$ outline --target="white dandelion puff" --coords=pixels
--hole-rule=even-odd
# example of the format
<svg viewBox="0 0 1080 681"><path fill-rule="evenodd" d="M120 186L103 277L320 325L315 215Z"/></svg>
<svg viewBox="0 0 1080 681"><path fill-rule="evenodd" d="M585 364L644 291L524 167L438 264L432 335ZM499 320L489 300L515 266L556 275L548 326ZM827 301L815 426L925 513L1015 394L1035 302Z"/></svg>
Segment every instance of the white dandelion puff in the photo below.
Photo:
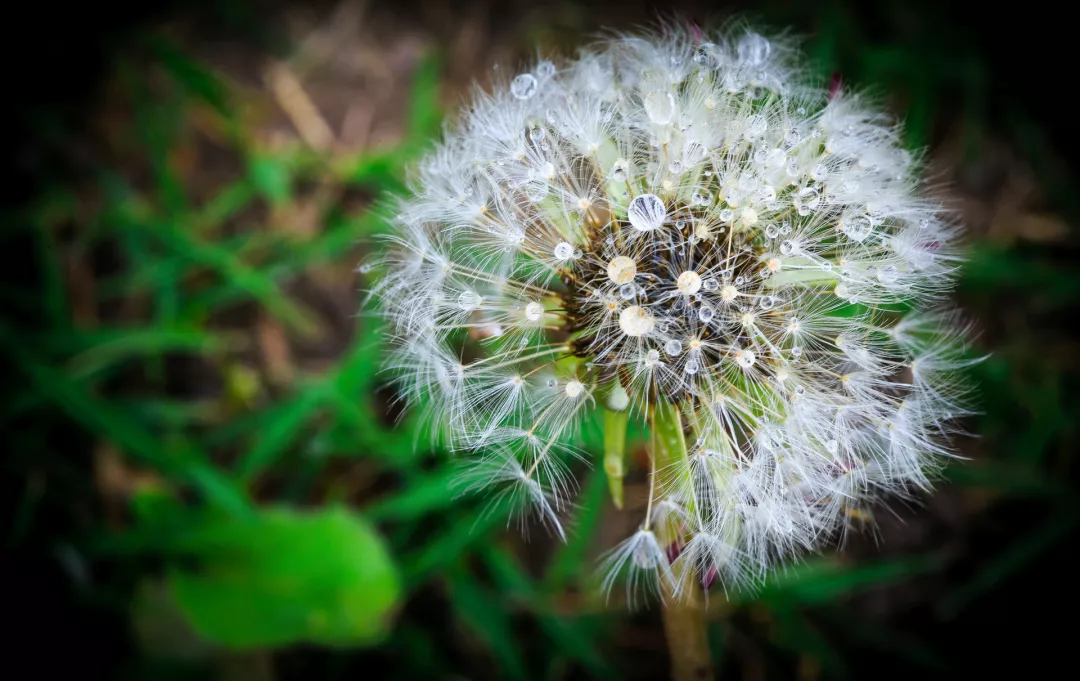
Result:
<svg viewBox="0 0 1080 681"><path fill-rule="evenodd" d="M971 412L966 325L942 304L960 261L958 224L930 198L896 123L857 94L805 85L793 45L736 27L720 36L669 27L654 35L616 37L591 46L570 61L542 60L487 93L480 92L421 165L399 207L372 292L389 324L392 353L386 367L398 376L400 398L418 406L451 446L475 460L465 488L484 489L563 536L562 517L574 498L581 423L597 408L646 421L653 434L648 506L638 531L605 556L603 584L608 591L625 578L632 602L642 590L667 597L719 580L725 590L756 583L775 565L811 552L863 522L878 499L928 489L940 464L952 455L953 420ZM667 427L662 447L655 434Z"/></svg>

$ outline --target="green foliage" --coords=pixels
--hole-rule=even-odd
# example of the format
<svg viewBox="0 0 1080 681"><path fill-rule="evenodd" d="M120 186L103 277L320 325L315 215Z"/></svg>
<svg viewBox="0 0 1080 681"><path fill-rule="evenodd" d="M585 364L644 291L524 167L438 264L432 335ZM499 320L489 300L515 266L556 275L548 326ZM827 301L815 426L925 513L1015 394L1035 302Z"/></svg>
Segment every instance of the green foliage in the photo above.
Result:
<svg viewBox="0 0 1080 681"><path fill-rule="evenodd" d="M368 523L340 508L305 514L285 509L268 509L241 520L223 521L214 518L184 530L164 547L167 553L195 563L196 569L173 567L167 577L170 593L196 632L203 638L233 648L260 648L304 641L328 645L369 645L383 640L388 635L401 592L400 579L382 540Z"/></svg>

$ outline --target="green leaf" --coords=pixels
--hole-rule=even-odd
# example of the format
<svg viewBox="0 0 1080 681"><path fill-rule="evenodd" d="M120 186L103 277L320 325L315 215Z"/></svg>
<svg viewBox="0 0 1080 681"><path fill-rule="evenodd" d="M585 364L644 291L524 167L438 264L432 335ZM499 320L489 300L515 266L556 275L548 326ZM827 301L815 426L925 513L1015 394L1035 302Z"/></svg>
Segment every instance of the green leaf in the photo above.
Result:
<svg viewBox="0 0 1080 681"><path fill-rule="evenodd" d="M456 495L452 486L460 471L451 466L446 466L430 474L416 477L402 490L373 503L364 509L364 515L370 519L380 521L391 520L396 521L413 520L434 512L443 510L452 506Z"/></svg>
<svg viewBox="0 0 1080 681"><path fill-rule="evenodd" d="M807 605L830 602L861 590L872 588L918 575L940 567L941 556L929 555L902 558L873 564L850 567L835 560L818 560L791 567L773 575L760 592L755 595L733 596L732 601L760 600L775 603Z"/></svg>
<svg viewBox="0 0 1080 681"><path fill-rule="evenodd" d="M560 591L573 579L580 576L589 567L585 565L587 549L595 544L595 536L599 528L602 515L606 476L595 470L584 485L577 504L581 508L574 520L573 529L566 542L559 546L551 559L545 575L545 586L549 593Z"/></svg>
<svg viewBox="0 0 1080 681"><path fill-rule="evenodd" d="M539 593L516 558L511 552L489 545L482 549L484 559L501 591L506 594L518 594L527 601L536 614L541 628L565 654L581 663L590 673L599 678L611 678L613 671L598 652L592 640L594 634L574 618L560 613L545 612ZM592 485L595 489L603 490L603 485ZM601 475L594 475L594 479L600 479Z"/></svg>
<svg viewBox="0 0 1080 681"><path fill-rule="evenodd" d="M266 155L254 155L249 161L249 172L252 183L265 198L273 205L278 206L287 202L291 194L291 180L289 166L284 160Z"/></svg>
<svg viewBox="0 0 1080 681"><path fill-rule="evenodd" d="M202 638L232 648L248 649L308 642L326 645L373 645L387 637L401 596L400 577L379 535L362 519L339 508L309 514L282 508L265 510L245 521L207 521L204 526L184 534L171 543L171 550L184 558L197 560L199 568L191 570L174 565L167 576L170 592L191 626Z"/></svg>
<svg viewBox="0 0 1080 681"><path fill-rule="evenodd" d="M456 613L465 623L488 647L500 666L498 678L528 679L525 660L519 654L519 646L514 639L511 619L505 610L506 602L501 594L493 594L485 589L461 566L456 566L448 575L446 587L450 600Z"/></svg>

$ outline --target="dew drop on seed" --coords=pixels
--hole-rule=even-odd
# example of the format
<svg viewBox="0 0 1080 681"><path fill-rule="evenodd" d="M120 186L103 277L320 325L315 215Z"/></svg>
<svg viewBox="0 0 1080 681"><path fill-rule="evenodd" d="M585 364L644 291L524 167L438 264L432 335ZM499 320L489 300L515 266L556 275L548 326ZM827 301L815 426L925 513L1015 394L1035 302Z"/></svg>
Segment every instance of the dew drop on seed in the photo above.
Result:
<svg viewBox="0 0 1080 681"><path fill-rule="evenodd" d="M628 209L628 216L632 226L640 232L649 232L659 228L666 217L666 209L661 199L654 194L643 194L634 198L631 202Z"/></svg>
<svg viewBox="0 0 1080 681"><path fill-rule="evenodd" d="M369 273L373 267L370 263L363 263L358 269L359 273L365 274Z"/></svg>
<svg viewBox="0 0 1080 681"><path fill-rule="evenodd" d="M790 178L794 178L798 176L800 172L800 169L797 161L791 161L787 166L786 173Z"/></svg>
<svg viewBox="0 0 1080 681"><path fill-rule="evenodd" d="M537 80L532 74L528 73L517 75L511 82L511 92L514 97L523 100L529 99L534 96L538 88Z"/></svg>
<svg viewBox="0 0 1080 681"><path fill-rule="evenodd" d="M472 291L464 291L459 295L458 300L459 307L465 311L473 311L481 306L483 299L480 295Z"/></svg>
<svg viewBox="0 0 1080 681"><path fill-rule="evenodd" d="M919 228L921 229L925 229L929 226L930 222L929 218L924 218L919 221Z"/></svg>
<svg viewBox="0 0 1080 681"><path fill-rule="evenodd" d="M713 291L718 290L719 284L715 278L710 277L703 280L702 284L703 288L707 291Z"/></svg>
<svg viewBox="0 0 1080 681"><path fill-rule="evenodd" d="M705 146L699 142L691 141L684 146L683 155L683 160L686 165L691 166L695 165L703 161L707 155L707 150ZM705 172L711 174L710 170Z"/></svg>
<svg viewBox="0 0 1080 681"><path fill-rule="evenodd" d="M681 161L676 159L670 162L668 166L668 170L673 174L677 175L682 173L683 169L683 165Z"/></svg>
<svg viewBox="0 0 1080 681"><path fill-rule="evenodd" d="M611 172L612 179L617 182L624 182L627 178L628 163L625 159L619 158L613 164Z"/></svg>
<svg viewBox="0 0 1080 681"><path fill-rule="evenodd" d="M565 261L570 259L573 254L573 247L568 242L561 242L554 247L554 254L557 259Z"/></svg>
<svg viewBox="0 0 1080 681"><path fill-rule="evenodd" d="M784 221L781 226L781 234L786 235L790 234L792 231L792 227L790 223L786 221Z"/></svg>
<svg viewBox="0 0 1080 681"><path fill-rule="evenodd" d="M724 209L719 212L719 217L721 221L726 222L731 222L734 217L734 212L730 209Z"/></svg>
<svg viewBox="0 0 1080 681"><path fill-rule="evenodd" d="M703 206L708 205L711 201L711 194L708 192L699 190L694 192L691 198L692 203L699 206Z"/></svg>
<svg viewBox="0 0 1080 681"><path fill-rule="evenodd" d="M533 202L539 202L546 198L549 192L547 183L543 181L531 181L525 184L525 193L528 199Z"/></svg>
<svg viewBox="0 0 1080 681"><path fill-rule="evenodd" d="M539 321L543 317L544 309L540 303L536 302L530 302L526 307L525 312L526 318L531 321Z"/></svg>
<svg viewBox="0 0 1080 681"><path fill-rule="evenodd" d="M674 116L675 110L675 101L674 97L671 93L660 90L654 90L645 97L643 103L646 114L653 123L659 125L665 125L670 123Z"/></svg>
<svg viewBox="0 0 1080 681"><path fill-rule="evenodd" d="M559 383L557 379L551 378L546 381L546 387L553 389L557 388Z"/></svg>
<svg viewBox="0 0 1080 681"><path fill-rule="evenodd" d="M654 349L650 349L646 354L646 359L651 363L655 363L659 361L660 355L658 351Z"/></svg>
<svg viewBox="0 0 1080 681"><path fill-rule="evenodd" d="M831 454L836 454L839 449L839 445L838 441L834 439L827 440L826 447L827 451Z"/></svg>
<svg viewBox="0 0 1080 681"><path fill-rule="evenodd" d="M781 254L785 255L789 255L793 252L794 248L793 244L790 240L786 240L781 242L780 249Z"/></svg>
<svg viewBox="0 0 1080 681"><path fill-rule="evenodd" d="M530 129L529 134L530 139L535 142L538 143L544 140L546 136L546 130L542 127L537 126Z"/></svg>
<svg viewBox="0 0 1080 681"><path fill-rule="evenodd" d="M794 200L794 204L800 216L809 216L813 210L817 208L820 202L820 196L818 190L809 186L800 190L797 194Z"/></svg>
<svg viewBox="0 0 1080 681"><path fill-rule="evenodd" d="M708 323L714 318L715 314L714 310L708 306L702 306L698 311L698 317L703 323Z"/></svg>
<svg viewBox="0 0 1080 681"><path fill-rule="evenodd" d="M682 350L682 343L677 340L670 340L665 343L664 349L667 354L671 356L676 356L680 354Z"/></svg>
<svg viewBox="0 0 1080 681"><path fill-rule="evenodd" d="M551 61L545 60L537 64L535 71L538 76L543 79L549 78L555 74L556 69L554 64Z"/></svg>
<svg viewBox="0 0 1080 681"><path fill-rule="evenodd" d="M636 293L636 289L634 285L628 283L620 287L619 292L620 295L623 299L628 300L633 299Z"/></svg>
<svg viewBox="0 0 1080 681"><path fill-rule="evenodd" d="M847 218L842 221L841 231L850 239L857 242L861 242L867 238L871 232L873 227L870 218L864 215L856 215Z"/></svg>
<svg viewBox="0 0 1080 681"><path fill-rule="evenodd" d="M693 60L697 65L704 69L711 69L717 67L717 61L714 56L715 45L711 43L703 43L696 51L694 55Z"/></svg>
<svg viewBox="0 0 1080 681"><path fill-rule="evenodd" d="M791 353L793 357L797 359L802 355L803 351L800 346L795 346L791 348Z"/></svg>
<svg viewBox="0 0 1080 681"><path fill-rule="evenodd" d="M775 225L769 224L765 229L765 234L767 238L771 239L775 238L780 234L778 229Z"/></svg>
<svg viewBox="0 0 1080 681"><path fill-rule="evenodd" d="M752 32L747 32L738 42L736 49L739 60L744 63L753 66L760 66L765 63L771 53L771 44L767 39L759 34Z"/></svg>
<svg viewBox="0 0 1080 681"><path fill-rule="evenodd" d="M754 115L747 122L744 135L748 139L755 139L764 135L768 127L767 121L764 116L758 115Z"/></svg>

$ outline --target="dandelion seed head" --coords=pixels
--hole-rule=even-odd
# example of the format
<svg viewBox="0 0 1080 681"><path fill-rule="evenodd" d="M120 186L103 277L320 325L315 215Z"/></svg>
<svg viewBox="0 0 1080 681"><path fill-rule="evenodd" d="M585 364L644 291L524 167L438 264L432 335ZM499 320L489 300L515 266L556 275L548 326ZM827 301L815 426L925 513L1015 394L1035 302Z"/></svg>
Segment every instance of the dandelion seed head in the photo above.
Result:
<svg viewBox="0 0 1080 681"><path fill-rule="evenodd" d="M401 202L373 292L388 323L393 351L386 367L397 375L400 395L441 427L453 449L480 459L475 485L509 490L555 532L576 488L568 461L584 455L576 447L582 424L594 408L625 412L647 421L658 403L674 405L689 446L687 458L658 472L649 517L605 562L611 581L617 574L649 589L684 589L717 576L726 589L759 581L771 566L814 550L847 530L854 517L886 494L925 489L948 448L955 418L970 413L969 390L957 371L967 365L966 326L943 304L962 259L955 245L961 230L929 194L896 123L859 94L805 84L794 44L734 25L723 34L704 36L677 27L607 39L566 60L545 59L475 98L410 179L411 196ZM668 520L681 529L673 535L660 530Z"/></svg>

